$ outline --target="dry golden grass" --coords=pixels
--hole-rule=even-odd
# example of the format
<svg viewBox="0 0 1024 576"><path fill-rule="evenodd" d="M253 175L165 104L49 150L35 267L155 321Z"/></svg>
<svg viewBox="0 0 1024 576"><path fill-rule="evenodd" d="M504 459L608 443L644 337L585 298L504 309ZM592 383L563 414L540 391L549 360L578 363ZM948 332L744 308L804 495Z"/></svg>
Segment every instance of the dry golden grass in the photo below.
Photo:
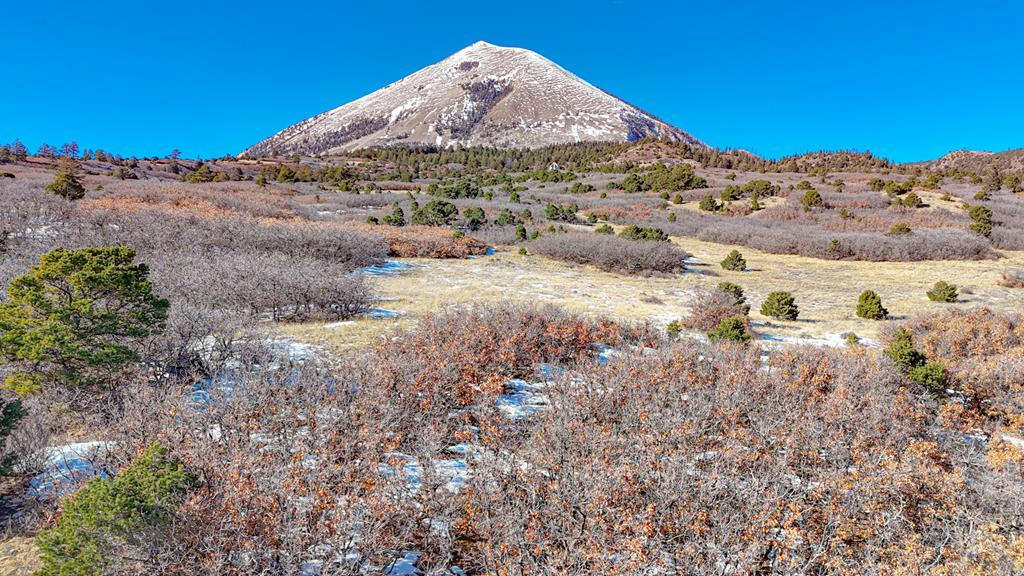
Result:
<svg viewBox="0 0 1024 576"><path fill-rule="evenodd" d="M968 307L984 305L999 310L1024 311L1024 300L1019 291L998 285L1006 265L1024 266L1024 252L1003 252L1003 259L982 261L933 261L902 263L891 262L831 261L795 256L769 254L746 248L685 239L672 239L693 254L688 272L672 276L645 278L603 272L592 267L572 265L535 255L523 256L510 251L472 259L448 260L404 259L415 268L397 276L374 278L374 292L385 300L379 305L404 314L396 320L363 319L328 329L319 324L293 325L284 329L291 337L334 349L343 349L368 343L391 329L449 305L483 301L518 301L555 304L572 311L624 320L648 320L661 326L686 314L695 289L713 287L723 280L742 285L752 306L751 317L758 331L787 339L800 338L838 342L840 334L852 331L863 337L874 338L885 323L857 318L854 311L859 293L868 289L877 291L896 321L917 313L951 306ZM773 289L793 292L802 313L796 322L770 322L759 314L760 303ZM963 294L958 304L938 304L927 300L926 291L939 279L961 286ZM734 247L743 253L750 269L745 272L724 271L718 264Z"/></svg>
<svg viewBox="0 0 1024 576"><path fill-rule="evenodd" d="M32 538L28 537L12 537L0 543L0 576L26 576L32 574L41 567L39 562L38 551Z"/></svg>

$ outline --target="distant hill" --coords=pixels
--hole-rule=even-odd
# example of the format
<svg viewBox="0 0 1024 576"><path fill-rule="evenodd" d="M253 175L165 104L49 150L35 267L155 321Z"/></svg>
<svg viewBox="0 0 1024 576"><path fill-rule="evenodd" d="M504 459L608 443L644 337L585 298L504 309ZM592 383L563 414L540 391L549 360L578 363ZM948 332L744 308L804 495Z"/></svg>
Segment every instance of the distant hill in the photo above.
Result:
<svg viewBox="0 0 1024 576"><path fill-rule="evenodd" d="M1024 170L1024 148L1020 148L997 153L980 151L959 150L949 153L938 159L929 161L910 163L905 165L931 170L972 172L979 174L994 169L1000 172L1014 172Z"/></svg>
<svg viewBox="0 0 1024 576"><path fill-rule="evenodd" d="M577 77L551 61L530 50L497 46L478 41L449 57L355 101L300 122L245 150L241 155L250 157L277 154L321 155L384 145L488 146L502 148L532 148L575 142L629 142L653 137L706 149L706 145L687 133Z"/></svg>

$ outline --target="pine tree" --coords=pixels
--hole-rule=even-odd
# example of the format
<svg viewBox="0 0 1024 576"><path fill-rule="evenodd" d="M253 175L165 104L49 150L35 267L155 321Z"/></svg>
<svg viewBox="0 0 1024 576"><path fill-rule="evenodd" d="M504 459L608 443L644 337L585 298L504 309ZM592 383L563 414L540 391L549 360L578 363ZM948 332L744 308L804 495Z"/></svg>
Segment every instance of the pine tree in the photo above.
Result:
<svg viewBox="0 0 1024 576"><path fill-rule="evenodd" d="M888 318L889 314L882 304L881 299L878 294L870 290L866 290L859 296L856 312L857 316L861 318L876 320L883 320Z"/></svg>

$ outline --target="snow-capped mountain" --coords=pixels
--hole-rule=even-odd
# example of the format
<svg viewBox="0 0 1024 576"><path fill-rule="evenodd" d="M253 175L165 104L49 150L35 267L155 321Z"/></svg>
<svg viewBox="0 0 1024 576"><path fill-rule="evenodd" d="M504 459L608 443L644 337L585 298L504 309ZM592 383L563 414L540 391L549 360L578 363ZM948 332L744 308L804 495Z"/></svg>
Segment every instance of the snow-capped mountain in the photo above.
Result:
<svg viewBox="0 0 1024 576"><path fill-rule="evenodd" d="M651 137L705 146L698 139L592 85L536 53L525 49L496 46L482 41L470 45L451 56L353 102L302 121L243 151L242 156L296 153L318 155L384 145L417 144L510 147L534 147L584 141L629 141Z"/></svg>

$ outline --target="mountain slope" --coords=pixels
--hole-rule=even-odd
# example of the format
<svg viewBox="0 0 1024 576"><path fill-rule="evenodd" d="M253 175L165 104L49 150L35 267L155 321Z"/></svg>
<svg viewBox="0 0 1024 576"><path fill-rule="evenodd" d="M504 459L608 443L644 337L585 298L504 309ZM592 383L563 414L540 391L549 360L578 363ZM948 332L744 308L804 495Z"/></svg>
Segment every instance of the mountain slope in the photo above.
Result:
<svg viewBox="0 0 1024 576"><path fill-rule="evenodd" d="M963 172L973 172L980 174L992 169L1002 172L1008 172L1024 170L1024 148L1020 148L996 153L980 151L959 150L949 153L938 159L929 161L907 163L906 166L935 170L959 170Z"/></svg>
<svg viewBox="0 0 1024 576"><path fill-rule="evenodd" d="M513 147L535 147L581 141L631 141L651 137L706 146L692 136L590 84L532 51L477 42L445 59L355 101L300 122L245 150L243 156L298 153L316 155L384 145L413 144Z"/></svg>

